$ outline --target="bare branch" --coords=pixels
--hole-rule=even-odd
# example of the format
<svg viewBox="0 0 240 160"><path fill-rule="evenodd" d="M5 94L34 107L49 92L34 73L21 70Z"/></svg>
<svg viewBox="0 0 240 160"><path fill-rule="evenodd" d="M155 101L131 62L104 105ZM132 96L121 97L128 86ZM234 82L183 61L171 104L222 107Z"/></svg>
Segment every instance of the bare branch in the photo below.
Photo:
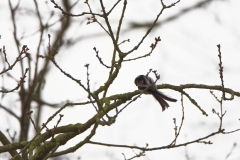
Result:
<svg viewBox="0 0 240 160"><path fill-rule="evenodd" d="M24 82L25 84L25 81L26 75L29 69L27 68L26 67L24 75L22 76L24 77L20 77L20 80L16 87L10 90L5 90L7 89L0 90L0 92L5 93L10 93L14 91L19 89L21 85L22 86Z"/></svg>

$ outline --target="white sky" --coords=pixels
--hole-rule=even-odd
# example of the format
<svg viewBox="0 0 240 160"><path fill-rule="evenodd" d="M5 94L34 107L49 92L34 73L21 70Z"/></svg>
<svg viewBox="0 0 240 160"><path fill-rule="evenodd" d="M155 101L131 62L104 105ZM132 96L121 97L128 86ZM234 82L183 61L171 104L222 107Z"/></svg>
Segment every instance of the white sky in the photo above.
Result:
<svg viewBox="0 0 240 160"><path fill-rule="evenodd" d="M124 63L118 77L109 90L108 95L133 91L137 89L133 82L136 76L144 74L151 68L158 71L162 77L157 84L166 83L175 85L192 84L220 85L220 80L218 72L218 56L217 44L221 44L222 59L224 68L224 77L225 87L240 91L240 67L239 63L240 57L240 0L234 0L213 2L203 8L192 11L171 22L164 24L160 27L154 29L146 39L140 48L128 57L134 57L148 53L150 49L150 44L154 42L154 38L160 36L162 40L154 51L151 57ZM96 135L91 140L108 143L144 146L147 142L150 148L169 144L174 137L173 124L173 118L177 118L177 125L180 126L181 113L180 93L170 90L162 90L166 94L178 99L177 103L170 103L170 108L164 112L153 97L144 95L134 103L127 107L111 127L98 127ZM98 36L91 38L85 38L69 48L62 48L56 58L62 69L86 83L86 71L84 64L90 63L89 69L92 89L96 89L106 81L109 71L99 63L92 48L96 47L105 64L110 64L112 49L110 38L104 36ZM146 152L146 156L138 159L140 160L171 159L186 160L185 153L186 148L190 159L197 160L207 159L214 160L225 159L235 141L237 146L228 160L235 160L240 159L240 132L228 135L220 135L207 139L214 143L213 145L195 144L174 149ZM212 107L219 112L219 105L207 90L190 89L185 91L191 95L208 114L208 117L203 116L199 110L184 96L185 120L178 143L192 140L209 134L217 130L219 121L216 115L212 114ZM53 65L48 74L43 94L43 98L47 101L54 103L70 100L77 102L86 100L86 95L78 85L62 75ZM123 30L129 27L129 22L152 22L161 8L160 1L131 0L128 4L123 26ZM72 159L79 156L83 159L96 159L100 160L113 159L123 159L122 152L128 159L135 154L129 149L104 147L91 145L86 145L74 153L66 155ZM13 29L10 19L7 1L0 1L0 8L0 31L1 37L0 46L5 45L10 61L14 61L17 54L11 33ZM83 123L95 114L94 109L90 104L86 106L77 106L63 110L64 117L59 125ZM223 127L228 131L239 128L240 108L240 99L236 96L234 101L225 101L223 107L227 112L224 121ZM66 36L72 37L75 41L78 37L92 35L96 33L104 33L97 24L86 25L86 18L74 18L75 22L71 29ZM18 14L19 37L30 35L38 29L38 23L30 10L27 14L23 11ZM133 48L146 31L146 28L122 33L120 41L130 39L129 43L122 44L123 52ZM159 22L177 13L182 9L193 5L197 1L183 0L173 8L165 10ZM0 117L5 116L0 126L1 131L5 132L6 128L19 129L15 121L8 117L4 111L0 108ZM30 48L31 54L35 54L38 37L34 35L26 38L21 42ZM44 1L39 4L42 16L47 19L49 10L54 10L54 12L60 14L50 3L46 8ZM0 103L11 106L14 111L18 110L17 103L11 100L17 97L12 95L0 101ZM122 7L117 7L110 18L115 28ZM56 111L52 109L45 108L42 123ZM86 8L81 0L74 10L74 13L81 13ZM33 1L23 1L20 6L24 9L33 7ZM73 145L85 138L83 134L68 143ZM54 39L54 30L44 34L45 39L44 46L47 47L47 34L50 33ZM21 75L15 68L12 72L18 79ZM55 118L49 126L54 126L59 118ZM5 86L11 86L15 83L8 81ZM96 1L90 3L94 6L99 5ZM107 4L105 9L109 9L112 4ZM165 0L167 5L174 1ZM96 11L100 10L100 6L96 6ZM70 147L66 144L62 149ZM222 93L215 92L219 97Z"/></svg>

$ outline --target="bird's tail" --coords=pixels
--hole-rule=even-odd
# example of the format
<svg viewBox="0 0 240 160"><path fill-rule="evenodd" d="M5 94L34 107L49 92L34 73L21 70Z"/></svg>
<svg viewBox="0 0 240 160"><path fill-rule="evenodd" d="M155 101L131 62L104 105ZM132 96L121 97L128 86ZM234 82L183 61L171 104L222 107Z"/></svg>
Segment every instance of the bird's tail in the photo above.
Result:
<svg viewBox="0 0 240 160"><path fill-rule="evenodd" d="M165 101L168 100L166 101L176 102L177 100L167 96L161 92L159 91L154 91L152 94L157 101L158 101L162 108L162 112L163 111L167 108L169 107L169 104Z"/></svg>

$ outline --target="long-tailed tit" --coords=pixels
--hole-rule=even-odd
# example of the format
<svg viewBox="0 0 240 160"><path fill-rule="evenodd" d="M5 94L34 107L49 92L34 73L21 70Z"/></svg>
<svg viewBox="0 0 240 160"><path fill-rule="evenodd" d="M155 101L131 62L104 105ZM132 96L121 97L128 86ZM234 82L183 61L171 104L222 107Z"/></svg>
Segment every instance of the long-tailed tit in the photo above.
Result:
<svg viewBox="0 0 240 160"><path fill-rule="evenodd" d="M136 80L134 81L136 86L137 86L140 91L145 91L142 93L146 94L150 94L153 95L154 98L158 101L162 108L162 112L163 111L167 108L169 107L169 105L166 101L166 100L171 102L175 102L178 100L169 97L165 95L161 92L157 90L157 88L156 84L155 84L153 79L149 77L142 75L140 75L134 79Z"/></svg>

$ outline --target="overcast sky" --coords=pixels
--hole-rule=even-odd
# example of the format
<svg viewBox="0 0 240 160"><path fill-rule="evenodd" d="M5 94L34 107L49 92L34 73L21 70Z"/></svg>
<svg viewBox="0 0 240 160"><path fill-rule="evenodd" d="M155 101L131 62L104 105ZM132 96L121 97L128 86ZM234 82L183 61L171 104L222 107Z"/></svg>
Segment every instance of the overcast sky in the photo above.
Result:
<svg viewBox="0 0 240 160"><path fill-rule="evenodd" d="M183 10L195 5L202 1L183 0L175 6L164 11L159 20L158 26L151 32L139 49L129 56L131 58L146 54L150 51L150 44L154 42L154 38L160 36L161 40L151 56L138 60L124 63L118 77L109 90L108 96L115 94L133 91L137 89L134 83L135 77L141 74L146 74L150 68L156 70L161 76L158 84L166 83L175 85L192 84L220 85L221 81L219 77L218 66L219 61L217 44L221 44L222 59L224 68L224 86L240 92L240 8L240 0L226 0L210 2L199 8L195 8L182 14ZM161 91L174 98L179 99L177 103L169 103L171 107L163 113L157 101L151 96L143 95L120 114L114 125L107 127L99 127L92 141L117 144L136 145L144 147L147 142L150 147L158 147L169 144L174 139L174 129L173 118L177 119L178 127L181 121L182 111L180 100L181 96L178 92L165 89ZM71 28L65 36L76 43L72 46L64 47L60 49L56 59L58 63L64 70L85 83L86 79L86 71L85 64L89 63L90 80L91 89L95 90L106 81L109 71L100 64L92 47L96 47L105 64L110 64L113 46L109 38L97 24L85 25L88 21L84 17L75 17ZM240 132L227 135L219 135L206 140L214 143L211 145L195 144L173 149L146 152L146 156L138 159L145 160L172 159L187 160L185 153L193 160L224 160L235 142L237 145L228 160L235 160L240 159ZM212 113L212 109L219 111L219 104L208 90L191 89L187 91L210 116L205 116L184 96L185 120L178 143L189 141L205 136L217 130L219 125L218 117ZM123 24L123 32L120 37L120 41L130 39L130 41L121 45L122 50L126 52L137 44L148 28L144 27L137 29L131 29L132 24L139 24L152 23L161 8L161 3L157 0L146 1L142 0L132 0L128 2ZM68 100L74 102L82 102L87 100L86 94L78 85L67 78L56 68L51 65L50 71L44 87L43 98L47 101L53 103L64 102ZM34 6L32 1L21 1L17 18L18 36L23 38L20 45L27 45L33 55L35 54L38 34L34 34L38 29L38 23L32 10ZM80 156L84 160L96 159L100 160L113 159L124 159L122 152L128 158L134 155L133 151L129 149L95 146L90 144L66 156L72 159ZM5 46L8 54L9 61L14 61L17 54L12 34L13 29L7 1L0 1L0 32L1 36L0 47ZM94 108L90 105L67 108L63 111L64 117L60 125L83 123L95 114ZM239 128L240 108L240 99L236 96L233 101L223 102L223 109L227 111L223 125L227 132ZM8 128L19 130L15 120L7 116L6 112L0 109L1 121L0 130L4 131ZM40 11L46 23L50 11L60 14L59 10L55 9L51 3L46 4L39 1ZM1 104L9 105L19 115L15 94L0 100ZM111 24L116 28L121 10L122 1L110 17ZM81 0L72 11L77 14L88 10ZM48 33L44 33L45 40L42 47L46 52L47 42L47 34L51 34L53 39L55 35L55 29L60 26L54 26ZM50 109L46 107L42 119L42 123L46 121L48 117L54 113L56 109ZM60 149L65 149L83 139L86 134L77 137ZM90 1L95 11L100 11L99 3ZM11 71L18 79L21 75L17 68ZM15 84L11 81L3 83L10 88ZM106 1L106 8L109 9L114 4ZM57 118L50 124L49 128L56 124ZM166 5L175 1L165 0ZM177 19L167 20L175 15ZM220 91L216 93L217 97L221 95ZM57 15L50 20L56 20Z"/></svg>

